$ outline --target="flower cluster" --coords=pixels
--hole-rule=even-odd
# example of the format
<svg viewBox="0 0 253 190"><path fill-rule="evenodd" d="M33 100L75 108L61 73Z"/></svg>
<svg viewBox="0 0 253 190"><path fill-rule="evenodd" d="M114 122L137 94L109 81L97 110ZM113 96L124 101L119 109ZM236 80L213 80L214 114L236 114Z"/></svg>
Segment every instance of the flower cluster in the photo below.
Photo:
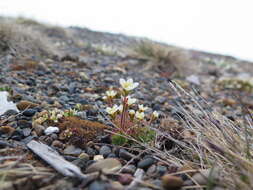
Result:
<svg viewBox="0 0 253 190"><path fill-rule="evenodd" d="M109 106L105 110L110 117L111 117L114 122L119 128L122 132L124 132L128 134L132 132L133 132L133 128L137 126L141 126L141 124L146 123L143 125L147 125L147 121L150 120L149 124L153 121L159 117L159 113L155 110L148 118L145 112L150 109L142 104L137 105L138 100L137 99L132 97L131 94L135 88L139 87L139 83L135 82L133 82L133 79L120 79L119 82L121 87L118 91L112 90L110 90L106 91L105 96L102 98L107 101ZM115 104L116 98L117 96L120 97L120 105Z"/></svg>
<svg viewBox="0 0 253 190"><path fill-rule="evenodd" d="M41 112L39 116L34 120L36 123L41 124L47 121L52 121L54 123L58 123L59 120L64 117L68 117L77 115L77 110L73 109L71 109L63 111L56 108L55 109Z"/></svg>

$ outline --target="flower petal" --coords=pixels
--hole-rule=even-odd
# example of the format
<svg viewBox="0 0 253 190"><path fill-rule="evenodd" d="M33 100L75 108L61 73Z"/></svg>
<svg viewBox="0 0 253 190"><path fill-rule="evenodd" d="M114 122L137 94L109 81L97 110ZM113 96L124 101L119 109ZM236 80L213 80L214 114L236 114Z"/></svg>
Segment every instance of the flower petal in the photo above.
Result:
<svg viewBox="0 0 253 190"><path fill-rule="evenodd" d="M120 78L119 82L122 87L126 81L124 80L126 79Z"/></svg>
<svg viewBox="0 0 253 190"><path fill-rule="evenodd" d="M130 78L126 81L129 83L133 83L133 79L131 78Z"/></svg>

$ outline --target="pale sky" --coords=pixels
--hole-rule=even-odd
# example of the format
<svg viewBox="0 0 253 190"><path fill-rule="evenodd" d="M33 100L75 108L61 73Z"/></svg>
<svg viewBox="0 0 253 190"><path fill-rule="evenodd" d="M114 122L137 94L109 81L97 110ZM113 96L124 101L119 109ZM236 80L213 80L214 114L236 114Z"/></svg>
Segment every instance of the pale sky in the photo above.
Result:
<svg viewBox="0 0 253 190"><path fill-rule="evenodd" d="M137 36L148 37L152 39L165 42L169 44L190 48L225 54L235 56L244 59L253 60L253 0L126 0L71 0L0 0L0 15L13 16L23 16L37 19L37 20L65 26L75 25L80 26L87 27L94 30L105 31L116 33L120 33Z"/></svg>

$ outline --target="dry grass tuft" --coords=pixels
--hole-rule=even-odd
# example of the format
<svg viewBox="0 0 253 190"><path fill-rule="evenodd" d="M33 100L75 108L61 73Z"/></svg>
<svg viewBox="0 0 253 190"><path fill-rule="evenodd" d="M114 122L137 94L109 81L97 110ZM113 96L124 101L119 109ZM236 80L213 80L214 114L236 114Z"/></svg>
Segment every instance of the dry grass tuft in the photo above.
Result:
<svg viewBox="0 0 253 190"><path fill-rule="evenodd" d="M0 19L0 52L11 52L15 55L21 55L25 56L29 55L46 56L51 55L54 51L50 42L43 34L39 32L34 30L30 27L27 25L18 24L15 20L9 19Z"/></svg>
<svg viewBox="0 0 253 190"><path fill-rule="evenodd" d="M247 118L245 123L233 122L215 111L208 111L212 110L203 99L197 98L188 93L175 83L171 83L170 86L182 99L192 100L192 104L178 104L178 108L180 108L181 113L184 117L183 122L184 130L179 134L180 138L174 136L168 131L167 133L159 131L160 135L173 142L175 147L162 153L156 148L148 147L152 150L161 158L167 158L168 162L173 163L179 166L187 163L191 163L201 169L206 169L215 167L219 168L221 175L221 179L215 182L229 189L239 189L248 190L253 189L253 145L252 147L253 139L253 123L249 115Z"/></svg>
<svg viewBox="0 0 253 190"><path fill-rule="evenodd" d="M190 54L185 50L183 49L165 45L150 41L151 40L143 40L139 42L138 42L136 46L134 48L134 56L136 56L142 59L144 59L148 60L148 64L146 66L144 70L154 69L154 68L159 70L163 72L164 74L168 75L172 74L176 72L180 74L181 75L187 75L189 71L189 64L191 60Z"/></svg>

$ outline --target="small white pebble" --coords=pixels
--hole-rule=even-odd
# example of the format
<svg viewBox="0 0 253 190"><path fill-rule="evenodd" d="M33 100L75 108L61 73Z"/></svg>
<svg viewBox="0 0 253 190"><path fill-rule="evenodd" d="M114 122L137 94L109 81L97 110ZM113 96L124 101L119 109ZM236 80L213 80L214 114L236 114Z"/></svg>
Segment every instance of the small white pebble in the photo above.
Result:
<svg viewBox="0 0 253 190"><path fill-rule="evenodd" d="M45 129L44 132L47 136L48 135L55 133L58 133L59 132L59 128L57 127L49 127Z"/></svg>
<svg viewBox="0 0 253 190"><path fill-rule="evenodd" d="M103 155L95 155L93 159L94 160L96 161L104 159Z"/></svg>

